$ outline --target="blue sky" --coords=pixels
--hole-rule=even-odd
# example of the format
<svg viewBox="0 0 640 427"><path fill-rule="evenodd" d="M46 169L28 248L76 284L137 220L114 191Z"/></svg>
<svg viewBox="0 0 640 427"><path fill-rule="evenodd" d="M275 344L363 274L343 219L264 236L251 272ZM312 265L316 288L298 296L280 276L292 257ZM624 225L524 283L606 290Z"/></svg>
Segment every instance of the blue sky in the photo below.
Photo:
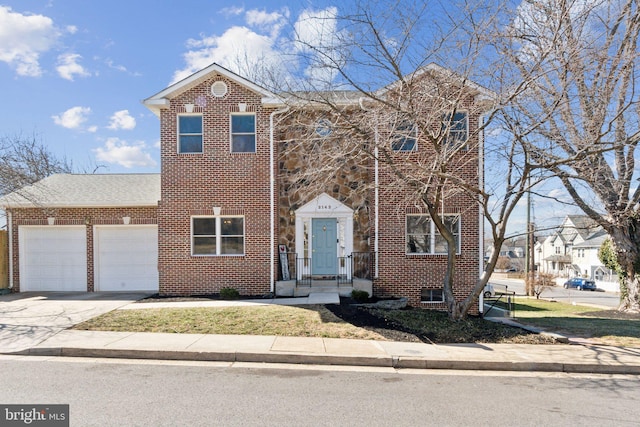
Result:
<svg viewBox="0 0 640 427"><path fill-rule="evenodd" d="M0 87L5 112L0 117L1 136L36 135L58 156L66 156L78 171L91 172L99 164L101 173L159 172L159 120L141 104L141 100L154 94L178 79L187 76L214 61L223 65L244 49L250 55L257 51L268 52L278 49L277 40L284 32L287 19L295 21L301 10L261 2L245 1L237 5L201 0L163 1L157 0L111 1L62 0L0 1Z"/></svg>
<svg viewBox="0 0 640 427"><path fill-rule="evenodd" d="M159 172L159 121L140 101L215 61L232 69L239 56L261 57L260 61L283 61L282 51L295 49L282 42L291 36L293 24L299 37L313 43L320 41L336 28L313 28L308 18L337 12L333 6L301 5L248 1L237 4L198 0L167 1L163 0L96 1L78 0L0 0L0 92L4 106L0 121L0 137L36 135L56 155L69 159L77 172L93 172L96 167L98 173L144 173ZM545 214L554 224L561 222L567 207L556 206L553 213ZM520 211L513 219L513 230L525 230L524 212ZM540 200L535 213L550 212L546 201Z"/></svg>

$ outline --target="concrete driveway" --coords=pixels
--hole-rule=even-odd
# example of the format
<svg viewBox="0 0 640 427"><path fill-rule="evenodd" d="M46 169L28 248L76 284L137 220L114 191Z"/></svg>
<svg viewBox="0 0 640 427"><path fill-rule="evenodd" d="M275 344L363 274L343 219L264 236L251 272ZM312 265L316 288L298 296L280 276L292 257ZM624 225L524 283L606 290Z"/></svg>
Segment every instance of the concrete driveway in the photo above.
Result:
<svg viewBox="0 0 640 427"><path fill-rule="evenodd" d="M112 293L46 292L40 293L27 292L0 296L0 353L15 353L31 348L61 331L84 321L128 304L145 297L149 293Z"/></svg>

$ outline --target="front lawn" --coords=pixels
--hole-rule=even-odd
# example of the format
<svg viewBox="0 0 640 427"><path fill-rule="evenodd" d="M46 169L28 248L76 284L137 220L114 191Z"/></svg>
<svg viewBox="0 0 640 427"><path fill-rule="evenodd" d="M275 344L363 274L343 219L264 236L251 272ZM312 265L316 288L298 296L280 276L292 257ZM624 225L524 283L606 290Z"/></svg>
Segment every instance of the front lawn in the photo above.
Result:
<svg viewBox="0 0 640 427"><path fill-rule="evenodd" d="M515 306L516 320L522 323L542 328L549 331L561 333L567 335L588 338L597 343L620 346L635 347L640 347L640 314L630 314L622 313L616 310L604 310L598 308L525 298L517 298Z"/></svg>
<svg viewBox="0 0 640 427"><path fill-rule="evenodd" d="M392 310L370 309L352 306L345 302L341 305L285 306L241 306L218 308L174 308L127 310L116 310L78 325L74 329L115 331L257 335L296 336L384 340L443 343L552 343L550 339L520 329L493 323L479 318L472 318L459 322L451 322L445 313L416 309Z"/></svg>

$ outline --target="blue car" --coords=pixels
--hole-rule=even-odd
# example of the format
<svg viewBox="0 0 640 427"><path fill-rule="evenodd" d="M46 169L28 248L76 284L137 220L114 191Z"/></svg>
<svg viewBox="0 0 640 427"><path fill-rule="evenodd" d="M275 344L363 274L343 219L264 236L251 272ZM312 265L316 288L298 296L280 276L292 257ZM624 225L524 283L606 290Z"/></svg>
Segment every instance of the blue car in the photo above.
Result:
<svg viewBox="0 0 640 427"><path fill-rule="evenodd" d="M594 291L598 288L596 286L595 281L582 278L573 278L564 283L564 289L576 288L579 290L589 290Z"/></svg>

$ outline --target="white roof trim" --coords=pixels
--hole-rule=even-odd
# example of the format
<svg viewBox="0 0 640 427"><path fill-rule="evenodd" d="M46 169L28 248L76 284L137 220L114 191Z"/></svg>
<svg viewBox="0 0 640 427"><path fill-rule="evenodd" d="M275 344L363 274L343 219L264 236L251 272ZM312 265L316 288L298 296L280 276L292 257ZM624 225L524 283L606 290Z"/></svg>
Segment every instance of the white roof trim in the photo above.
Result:
<svg viewBox="0 0 640 427"><path fill-rule="evenodd" d="M170 99L198 84L213 74L219 74L243 86L256 93L262 95L263 101L268 100L268 104L280 105L282 103L276 95L251 81L246 79L231 71L213 62L212 64L188 77L169 86L161 91L142 101L154 114L159 115L159 110L168 107ZM280 103L275 103L276 99Z"/></svg>

